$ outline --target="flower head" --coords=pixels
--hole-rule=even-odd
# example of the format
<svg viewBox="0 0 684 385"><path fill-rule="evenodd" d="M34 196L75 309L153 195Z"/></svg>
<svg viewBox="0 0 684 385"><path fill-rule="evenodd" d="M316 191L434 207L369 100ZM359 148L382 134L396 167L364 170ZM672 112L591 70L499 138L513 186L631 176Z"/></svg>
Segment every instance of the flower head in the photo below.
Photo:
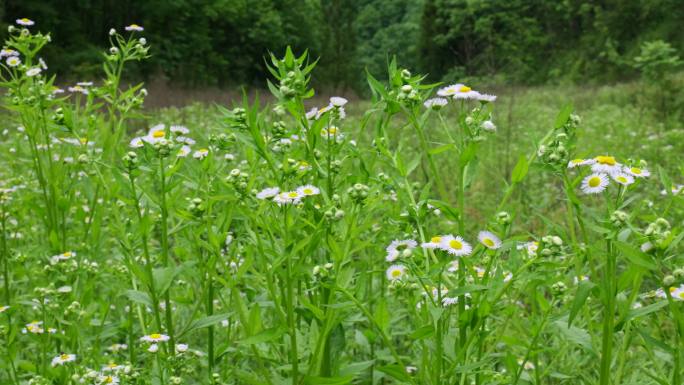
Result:
<svg viewBox="0 0 684 385"><path fill-rule="evenodd" d="M280 188L278 187L271 187L263 189L256 194L256 198L261 200L271 198L275 196L280 192Z"/></svg>
<svg viewBox="0 0 684 385"><path fill-rule="evenodd" d="M301 195L303 197L316 195L320 194L320 189L315 186L311 185L303 185L305 186L301 186L296 189L297 193Z"/></svg>
<svg viewBox="0 0 684 385"><path fill-rule="evenodd" d="M428 241L430 242L425 242L421 244L422 249L423 248L430 249L436 249L440 247L442 240L445 236L434 236Z"/></svg>
<svg viewBox="0 0 684 385"><path fill-rule="evenodd" d="M616 182L622 185L629 185L634 183L634 178L632 175L625 173L619 172L621 173L616 173L611 175L611 178Z"/></svg>
<svg viewBox="0 0 684 385"><path fill-rule="evenodd" d="M154 343L161 342L165 342L169 340L169 336L162 334L156 333L152 333L154 334L147 335L142 337L141 340L147 342Z"/></svg>
<svg viewBox="0 0 684 385"><path fill-rule="evenodd" d="M478 235L478 240L486 247L490 249L497 249L501 247L502 243L500 239L496 235L491 232L487 231L481 231Z"/></svg>
<svg viewBox="0 0 684 385"><path fill-rule="evenodd" d="M429 99L424 102L424 106L429 109L438 110L447 105L448 103L448 99L441 97L436 97L438 98L433 98Z"/></svg>
<svg viewBox="0 0 684 385"><path fill-rule="evenodd" d="M76 357L76 355L72 354L62 354L53 358L51 363L52 367L65 364L66 363L75 361Z"/></svg>
<svg viewBox="0 0 684 385"><path fill-rule="evenodd" d="M386 271L386 276L388 280L393 282L398 281L402 279L406 276L406 267L402 265L391 265Z"/></svg>
<svg viewBox="0 0 684 385"><path fill-rule="evenodd" d="M605 173L610 174L618 172L622 170L622 165L616 161L615 157L611 156L598 156L594 158L595 162L591 166L592 171L596 173Z"/></svg>
<svg viewBox="0 0 684 385"><path fill-rule="evenodd" d="M600 193L605 190L609 183L608 176L604 173L592 173L583 179L581 187L582 191L586 194L595 194Z"/></svg>
<svg viewBox="0 0 684 385"><path fill-rule="evenodd" d="M650 176L650 172L648 169L636 167L624 167L624 172L634 177L640 178L644 178Z"/></svg>
<svg viewBox="0 0 684 385"><path fill-rule="evenodd" d="M575 168L580 166L589 165L596 163L597 162L593 159L584 159L578 158L572 160L568 162L568 168Z"/></svg>
<svg viewBox="0 0 684 385"><path fill-rule="evenodd" d="M193 155L194 158L197 159L201 160L207 157L209 153L209 151L207 148L203 148L194 152Z"/></svg>
<svg viewBox="0 0 684 385"><path fill-rule="evenodd" d="M407 239L403 240L395 240L390 243L386 248L387 255L386 256L386 262L393 262L398 258L404 256L409 256L412 250L417 246L417 242L412 239Z"/></svg>
<svg viewBox="0 0 684 385"><path fill-rule="evenodd" d="M144 29L143 27L139 25L134 23L135 24L131 24L125 27L125 30L128 31L140 32L144 31Z"/></svg>
<svg viewBox="0 0 684 385"><path fill-rule="evenodd" d="M16 24L23 26L32 26L36 23L35 22L27 18L19 18L21 19L16 19Z"/></svg>
<svg viewBox="0 0 684 385"><path fill-rule="evenodd" d="M452 255L457 256L462 256L469 255L472 251L472 246L461 237L457 236L449 235L442 237L439 248L447 252Z"/></svg>
<svg viewBox="0 0 684 385"><path fill-rule="evenodd" d="M6 59L6 64L10 67L16 67L20 65L21 64L21 60L19 57L15 56L11 56Z"/></svg>

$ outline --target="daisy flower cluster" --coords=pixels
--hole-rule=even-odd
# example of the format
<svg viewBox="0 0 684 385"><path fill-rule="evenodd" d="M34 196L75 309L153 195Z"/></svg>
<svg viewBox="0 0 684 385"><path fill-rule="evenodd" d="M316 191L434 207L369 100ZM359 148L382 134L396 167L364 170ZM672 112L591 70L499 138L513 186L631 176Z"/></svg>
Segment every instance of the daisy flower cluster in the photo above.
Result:
<svg viewBox="0 0 684 385"><path fill-rule="evenodd" d="M303 199L307 197L319 195L321 190L317 187L312 185L305 185L298 187L294 190L288 191L283 191L278 187L268 187L256 193L256 198L262 200L271 200L279 205L293 204L295 205L300 204Z"/></svg>
<svg viewBox="0 0 684 385"><path fill-rule="evenodd" d="M641 167L624 165L616 161L615 157L611 156L603 155L588 159L577 159L571 160L568 164L568 168L577 168L583 166L589 166L592 172L582 180L581 187L582 191L586 194L595 194L603 192L609 184L610 180L623 186L627 186L633 184L637 178L645 178L651 175L649 170Z"/></svg>
<svg viewBox="0 0 684 385"><path fill-rule="evenodd" d="M680 301L684 301L684 284L681 285L677 287L671 287L668 289L671 296L673 300ZM661 298L667 298L667 296L665 292L662 288L658 288L655 293L656 297Z"/></svg>

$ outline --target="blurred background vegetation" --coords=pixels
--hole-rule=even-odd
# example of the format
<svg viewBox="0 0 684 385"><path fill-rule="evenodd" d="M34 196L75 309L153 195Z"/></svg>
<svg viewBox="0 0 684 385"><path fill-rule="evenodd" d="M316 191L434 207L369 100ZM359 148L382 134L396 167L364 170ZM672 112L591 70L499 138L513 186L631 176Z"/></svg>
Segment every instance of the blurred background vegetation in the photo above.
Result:
<svg viewBox="0 0 684 385"><path fill-rule="evenodd" d="M132 76L147 81L154 80L191 88L234 88L242 85L263 87L267 73L264 59L269 51L280 55L288 44L300 52L306 49L321 59L314 80L315 87L363 94L367 91L364 68L380 78L385 70L388 56L396 55L401 65L414 71L429 74L430 80L468 80L482 84L601 84L632 79L638 75L657 77L679 63L667 63L684 50L684 1L678 0L251 0L5 0L0 8L3 30L17 18L28 17L36 21L39 30L52 33L53 42L44 53L52 71L73 80L88 79L99 73L102 53L106 46L110 27L122 30L126 24L137 23L145 27L144 35L152 46L153 57L135 68Z"/></svg>

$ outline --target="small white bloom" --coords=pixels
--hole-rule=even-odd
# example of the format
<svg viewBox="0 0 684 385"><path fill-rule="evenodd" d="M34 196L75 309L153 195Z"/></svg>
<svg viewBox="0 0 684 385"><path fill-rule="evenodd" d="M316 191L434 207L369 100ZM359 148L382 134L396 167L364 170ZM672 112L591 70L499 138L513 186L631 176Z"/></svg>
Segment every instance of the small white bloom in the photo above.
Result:
<svg viewBox="0 0 684 385"><path fill-rule="evenodd" d="M496 235L491 232L487 231L480 231L478 235L479 241L486 247L490 249L497 249L501 247L502 243L500 239Z"/></svg>
<svg viewBox="0 0 684 385"><path fill-rule="evenodd" d="M10 67L16 67L20 65L21 63L21 61L19 57L15 56L11 56L6 59L6 64Z"/></svg>
<svg viewBox="0 0 684 385"><path fill-rule="evenodd" d="M158 345L156 344L152 344L148 347L147 351L151 353L156 353L159 349Z"/></svg>
<svg viewBox="0 0 684 385"><path fill-rule="evenodd" d="M413 249L417 247L417 242L412 239L407 239L403 240L393 240L386 248L387 254L385 258L387 262L392 262L401 257L406 257L410 256Z"/></svg>
<svg viewBox="0 0 684 385"><path fill-rule="evenodd" d="M342 97L334 96L330 98L330 104L331 104L336 107L341 107L347 104L348 102L348 100Z"/></svg>
<svg viewBox="0 0 684 385"><path fill-rule="evenodd" d="M32 26L36 23L35 22L27 18L23 18L19 19L16 19L16 24L23 26Z"/></svg>
<svg viewBox="0 0 684 385"><path fill-rule="evenodd" d="M486 131L492 131L490 132L496 131L497 127L496 126L491 120L487 120L482 123L482 129L484 129Z"/></svg>
<svg viewBox="0 0 684 385"><path fill-rule="evenodd" d="M592 173L583 179L581 187L582 191L586 194L595 194L600 193L605 190L609 183L607 175L604 173Z"/></svg>
<svg viewBox="0 0 684 385"><path fill-rule="evenodd" d="M136 24L132 24L125 27L126 32L127 31L132 31L139 32L144 31L144 28L141 26Z"/></svg>
<svg viewBox="0 0 684 385"><path fill-rule="evenodd" d="M52 367L65 364L65 363L72 362L76 360L76 355L72 354L62 354L58 356L53 358L51 363Z"/></svg>
<svg viewBox="0 0 684 385"><path fill-rule="evenodd" d="M402 265L393 265L388 268L386 272L386 276L389 281L397 281L403 279L406 275L406 267Z"/></svg>
<svg viewBox="0 0 684 385"><path fill-rule="evenodd" d="M262 190L256 194L256 198L261 200L271 198L275 196L280 192L280 188L278 187L270 187Z"/></svg>
<svg viewBox="0 0 684 385"><path fill-rule="evenodd" d="M472 246L461 237L457 236L448 235L441 238L441 242L439 248L447 252L452 255L457 256L462 256L469 255L472 251Z"/></svg>
<svg viewBox="0 0 684 385"><path fill-rule="evenodd" d="M177 154L177 157L186 157L190 154L191 150L191 147L187 145L183 145L179 150Z"/></svg>
<svg viewBox="0 0 684 385"><path fill-rule="evenodd" d="M169 340L169 336L162 334L156 333L155 333L141 337L141 341L149 342L154 343L161 342L165 342Z"/></svg>
<svg viewBox="0 0 684 385"><path fill-rule="evenodd" d="M39 67L32 67L26 71L26 76L29 77L33 77L39 75L42 71L43 70Z"/></svg>
<svg viewBox="0 0 684 385"><path fill-rule="evenodd" d="M187 351L188 349L188 345L186 344L176 344L176 352L181 353L183 353Z"/></svg>
<svg viewBox="0 0 684 385"><path fill-rule="evenodd" d="M436 97L438 98L433 98L429 99L424 102L424 106L429 109L438 110L447 105L448 103L448 99L441 97Z"/></svg>
<svg viewBox="0 0 684 385"><path fill-rule="evenodd" d="M317 195L320 194L320 189L315 186L311 185L305 185L297 188L297 193L304 197L309 196Z"/></svg>
<svg viewBox="0 0 684 385"><path fill-rule="evenodd" d="M611 178L616 182L622 185L628 185L633 184L635 180L633 176L629 174L625 173L616 173L611 175Z"/></svg>
<svg viewBox="0 0 684 385"><path fill-rule="evenodd" d="M209 150L205 148L201 149L200 149L194 152L193 156L196 160L197 159L201 160L207 157L209 153Z"/></svg>

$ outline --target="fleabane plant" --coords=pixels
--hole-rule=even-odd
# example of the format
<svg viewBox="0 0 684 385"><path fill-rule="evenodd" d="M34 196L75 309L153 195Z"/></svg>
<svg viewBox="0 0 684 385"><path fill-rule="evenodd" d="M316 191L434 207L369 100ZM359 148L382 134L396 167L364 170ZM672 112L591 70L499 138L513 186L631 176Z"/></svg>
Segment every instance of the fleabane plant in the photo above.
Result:
<svg viewBox="0 0 684 385"><path fill-rule="evenodd" d="M507 99L457 79L445 84L426 84L426 77L389 61L386 80L367 75L372 97L369 102L342 95L318 95L310 82L317 60L289 49L267 57L269 99L245 96L231 106L201 106L142 113L146 92L142 84L126 87L125 67L152 54L141 25L132 24L109 33L110 46L103 54L103 78L58 88L39 52L49 40L32 20L18 18L0 55L4 102L12 128L3 133L0 155L7 165L0 170L0 340L0 384L85 384L168 385L193 384L457 384L462 385L682 383L684 277L681 243L682 188L656 162L614 149L587 150L578 143L587 130L572 106L563 107L544 133L530 133L514 167L505 167L498 133L508 129L499 104ZM494 157L501 166L501 177L487 169Z"/></svg>

